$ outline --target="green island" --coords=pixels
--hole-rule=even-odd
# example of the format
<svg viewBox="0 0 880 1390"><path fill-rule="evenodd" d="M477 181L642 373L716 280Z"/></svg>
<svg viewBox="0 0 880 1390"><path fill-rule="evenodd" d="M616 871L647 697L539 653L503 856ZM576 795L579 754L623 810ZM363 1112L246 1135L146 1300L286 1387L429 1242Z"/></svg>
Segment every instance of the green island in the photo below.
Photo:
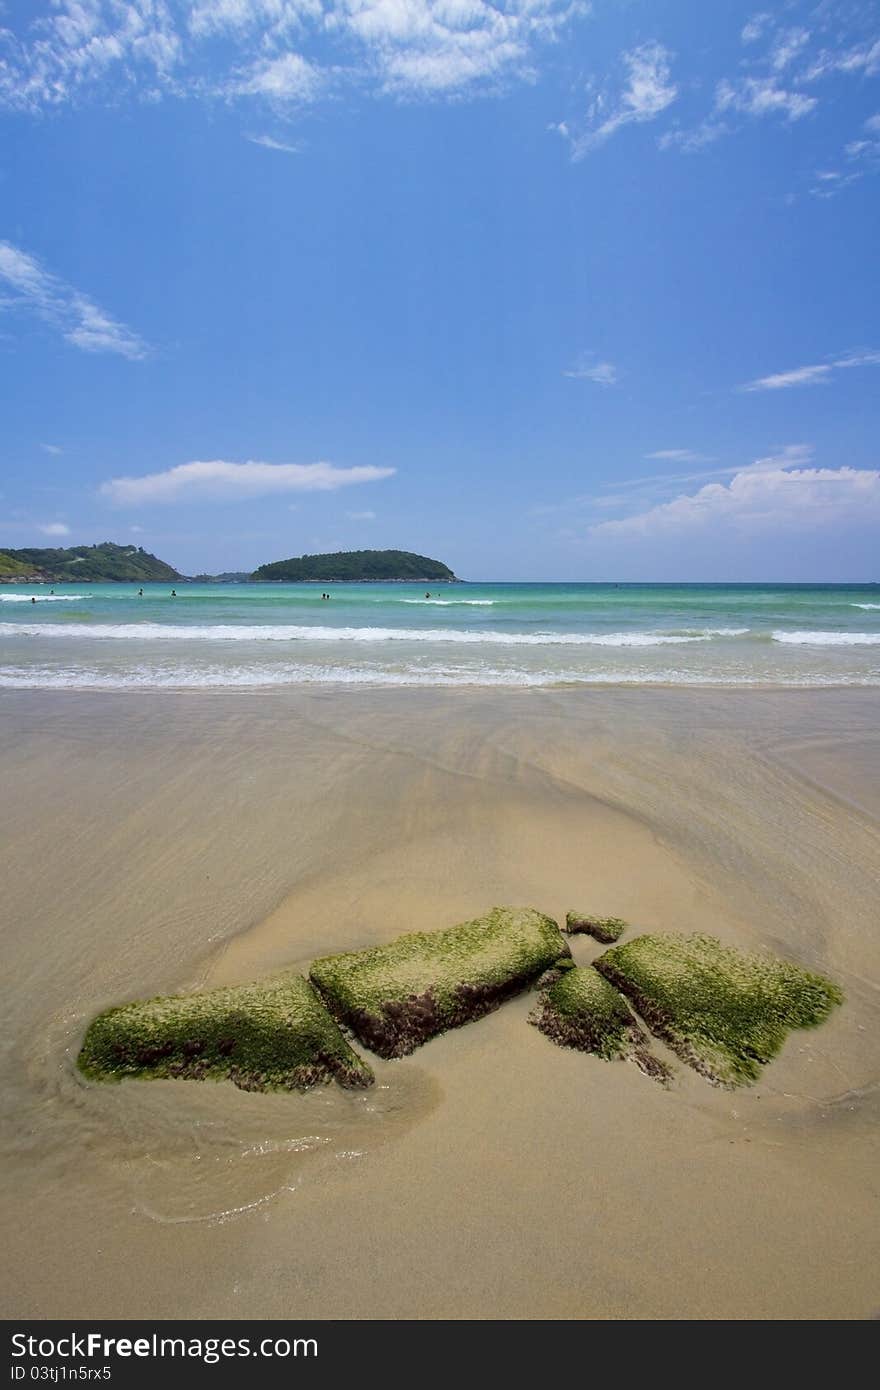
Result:
<svg viewBox="0 0 880 1390"><path fill-rule="evenodd" d="M287 973L265 981L126 1004L101 1013L88 1027L78 1059L79 1070L92 1079L120 1079L124 1077L229 1079L242 1089L253 1091L304 1089L333 1079L348 1087L369 1086L374 1079L371 1069L351 1048L304 975Z"/></svg>
<svg viewBox="0 0 880 1390"><path fill-rule="evenodd" d="M609 944L617 941L628 925L623 919L612 917L599 917L574 910L569 910L566 915L566 921L564 929L567 934L587 934L603 944Z"/></svg>
<svg viewBox="0 0 880 1390"><path fill-rule="evenodd" d="M17 582L25 581L32 576L34 572L33 567L7 552L0 552L0 581Z"/></svg>
<svg viewBox="0 0 880 1390"><path fill-rule="evenodd" d="M20 582L30 579L42 582L92 582L125 581L142 583L153 581L179 581L183 578L174 568L139 547L118 545L110 541L95 545L60 548L6 550L0 553L0 579Z"/></svg>
<svg viewBox="0 0 880 1390"><path fill-rule="evenodd" d="M458 582L452 570L439 561L410 552L398 550L362 550L314 555L305 555L260 566L251 577L256 580L298 582L412 582L439 583Z"/></svg>
<svg viewBox="0 0 880 1390"><path fill-rule="evenodd" d="M631 1059L647 1074L661 1081L668 1079L670 1069L650 1052L648 1037L640 1026L623 996L591 966L566 970L539 997L538 1004L528 1020L558 1045L596 1054L606 1060Z"/></svg>
<svg viewBox="0 0 880 1390"><path fill-rule="evenodd" d="M706 935L651 934L612 948L594 962L597 972L624 994L652 1032L713 1084L729 1087L757 1080L762 1066L778 1053L790 1029L814 1027L825 1019L834 1005L842 1002L842 992L831 982L785 960L740 951Z"/></svg>
<svg viewBox="0 0 880 1390"><path fill-rule="evenodd" d="M438 584L460 582L450 568L439 561L403 550L366 550L301 556L262 565L255 571L232 571L188 577L141 547L121 545L108 541L100 544L58 548L7 549L0 551L0 582L126 582L139 583L160 582L225 584L251 582L314 582L333 583L406 582Z"/></svg>
<svg viewBox="0 0 880 1390"><path fill-rule="evenodd" d="M553 919L533 909L499 907L480 918L437 932L407 934L384 946L324 957L313 963L309 976L335 1016L347 1025L364 1045L384 1057L404 1056L436 1034L479 1018L525 988L558 960L570 956L569 948Z"/></svg>

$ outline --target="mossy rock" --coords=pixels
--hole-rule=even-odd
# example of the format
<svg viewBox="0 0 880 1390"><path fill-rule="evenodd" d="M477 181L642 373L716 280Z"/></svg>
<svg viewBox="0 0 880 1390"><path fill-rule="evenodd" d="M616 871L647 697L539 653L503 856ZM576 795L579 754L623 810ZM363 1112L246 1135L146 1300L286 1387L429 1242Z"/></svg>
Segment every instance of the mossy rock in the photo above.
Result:
<svg viewBox="0 0 880 1390"><path fill-rule="evenodd" d="M496 908L483 917L438 932L407 934L384 946L325 957L312 963L310 978L336 1016L351 1028L361 1042L383 1057L398 1057L409 1053L436 1034L477 1019L523 989L559 959L570 957L570 950L554 920L528 908Z"/></svg>
<svg viewBox="0 0 880 1390"><path fill-rule="evenodd" d="M565 932L569 934L587 934L605 945L616 942L628 925L624 920L612 917L599 917L574 910L569 910L566 915Z"/></svg>
<svg viewBox="0 0 880 1390"><path fill-rule="evenodd" d="M778 1053L790 1029L816 1026L826 1018L832 1007L842 1001L842 994L835 984L786 961L768 956L745 953L704 935L656 935L646 935L605 952L594 964L597 970L628 998L653 1033L667 1042L682 1059L717 1085L731 1087L757 1080L761 1067Z"/></svg>
<svg viewBox="0 0 880 1390"><path fill-rule="evenodd" d="M344 1086L369 1086L374 1078L370 1067L353 1051L307 978L290 972L262 982L126 1004L99 1015L88 1027L78 1059L79 1068L90 1078L106 1080L127 1077L158 1078L229 1079L242 1089L254 1091L303 1089L334 1079Z"/></svg>
<svg viewBox="0 0 880 1390"><path fill-rule="evenodd" d="M669 1077L669 1071L665 1064L650 1052L649 1039L634 1016L625 998L593 968L589 966L565 971L540 998L529 1020L557 1044L595 1054L607 1060L631 1059L648 1074L663 1082Z"/></svg>

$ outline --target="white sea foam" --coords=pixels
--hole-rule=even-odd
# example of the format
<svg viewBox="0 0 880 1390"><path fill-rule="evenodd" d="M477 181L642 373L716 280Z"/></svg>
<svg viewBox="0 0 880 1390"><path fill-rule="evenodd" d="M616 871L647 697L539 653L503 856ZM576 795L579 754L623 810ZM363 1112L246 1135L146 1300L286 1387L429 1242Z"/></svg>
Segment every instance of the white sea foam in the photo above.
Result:
<svg viewBox="0 0 880 1390"><path fill-rule="evenodd" d="M144 622L129 624L105 624L83 623L60 624L0 623L0 636L17 636L103 640L196 642L203 641L245 642L281 641L382 643L397 642L515 646L564 646L649 647L710 641L715 637L737 637L749 631L745 628L711 628L696 630L596 633L511 633L462 629L430 629L272 625L174 625Z"/></svg>
<svg viewBox="0 0 880 1390"><path fill-rule="evenodd" d="M407 604L426 606L494 606L496 601L487 599L477 600L456 599L456 600L405 598L397 601Z"/></svg>
<svg viewBox="0 0 880 1390"><path fill-rule="evenodd" d="M795 686L880 685L880 673L836 675L828 672L790 675L699 670L684 671L674 668L607 667L588 671L564 669L539 671L475 666L471 668L433 666L392 669L370 666L299 665L204 667L179 666L160 669L142 666L110 671L82 668L66 670L41 667L0 667L0 688L15 690L126 690L247 689L309 685L331 685L389 687L455 687L472 686L535 688L572 685L621 685L744 686L767 684Z"/></svg>
<svg viewBox="0 0 880 1390"><path fill-rule="evenodd" d="M54 602L72 602L81 601L82 595L47 595L39 594L33 596L37 603ZM10 594L0 594L0 602L15 603L32 603L32 595Z"/></svg>
<svg viewBox="0 0 880 1390"><path fill-rule="evenodd" d="M779 630L772 633L773 639L778 642L793 645L832 646L863 646L880 644L880 633L811 631L805 630L788 632Z"/></svg>
<svg viewBox="0 0 880 1390"><path fill-rule="evenodd" d="M854 603L849 605L863 610L880 610L880 603L870 603L867 602L863 603Z"/></svg>

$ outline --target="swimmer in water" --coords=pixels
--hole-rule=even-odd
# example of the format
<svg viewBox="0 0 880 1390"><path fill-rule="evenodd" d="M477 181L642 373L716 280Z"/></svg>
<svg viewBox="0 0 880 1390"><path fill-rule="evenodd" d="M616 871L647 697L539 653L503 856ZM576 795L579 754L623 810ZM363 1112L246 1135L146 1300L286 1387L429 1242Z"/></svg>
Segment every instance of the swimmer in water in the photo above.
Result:
<svg viewBox="0 0 880 1390"><path fill-rule="evenodd" d="M176 590L172 588L171 594L170 596L175 598L177 597Z"/></svg>
<svg viewBox="0 0 880 1390"><path fill-rule="evenodd" d="M144 592L142 588L140 588L138 592L138 596L144 596Z"/></svg>

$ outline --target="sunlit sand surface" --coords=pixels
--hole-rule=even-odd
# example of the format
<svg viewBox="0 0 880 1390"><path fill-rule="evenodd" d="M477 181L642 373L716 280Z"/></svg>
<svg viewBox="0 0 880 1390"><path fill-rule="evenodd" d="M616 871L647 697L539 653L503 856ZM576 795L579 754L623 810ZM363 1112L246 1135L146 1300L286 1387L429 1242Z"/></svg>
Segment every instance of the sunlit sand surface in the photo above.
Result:
<svg viewBox="0 0 880 1390"><path fill-rule="evenodd" d="M313 690L211 693L4 693L0 701L4 819L2 1128L5 1316L70 1317L865 1318L880 1312L875 1148L880 1120L880 884L880 692L873 690ZM768 947L838 981L847 1000L819 1030L795 1033L753 1088L716 1090L657 1045L676 1072L666 1091L631 1066L560 1049L527 1024L532 994L393 1063L371 1058L378 1085L365 1093L328 1087L303 1095L249 1095L224 1082L87 1083L73 1066L84 1027L97 1010L125 1000L193 986L240 982L323 955L474 917L497 903L533 905L561 920L572 904L649 930L704 931L750 949ZM584 935L570 939L579 964L605 949Z"/></svg>

